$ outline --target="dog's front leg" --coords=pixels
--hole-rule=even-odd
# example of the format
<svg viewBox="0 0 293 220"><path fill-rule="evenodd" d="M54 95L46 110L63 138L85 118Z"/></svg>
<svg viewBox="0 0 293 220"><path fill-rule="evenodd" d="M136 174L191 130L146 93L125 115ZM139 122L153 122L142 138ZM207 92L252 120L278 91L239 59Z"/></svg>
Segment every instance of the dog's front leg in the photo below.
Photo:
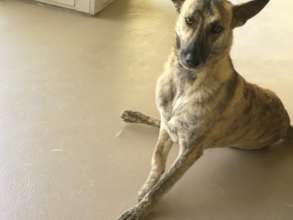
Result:
<svg viewBox="0 0 293 220"><path fill-rule="evenodd" d="M138 204L129 210L122 214L119 220L142 220L150 212L152 208L159 199L175 184L192 165L202 154L202 146L192 146L192 147L184 145L180 145L181 149L179 154L177 158L171 167L169 171L165 173L162 177L150 190L142 199Z"/></svg>
<svg viewBox="0 0 293 220"><path fill-rule="evenodd" d="M168 154L173 144L168 134L165 129L161 128L160 130L159 137L157 142L152 156L151 165L151 169L147 178L147 179L138 194L138 200L140 201L151 189L157 182L160 178L163 173L164 173L166 165L166 161L168 156Z"/></svg>

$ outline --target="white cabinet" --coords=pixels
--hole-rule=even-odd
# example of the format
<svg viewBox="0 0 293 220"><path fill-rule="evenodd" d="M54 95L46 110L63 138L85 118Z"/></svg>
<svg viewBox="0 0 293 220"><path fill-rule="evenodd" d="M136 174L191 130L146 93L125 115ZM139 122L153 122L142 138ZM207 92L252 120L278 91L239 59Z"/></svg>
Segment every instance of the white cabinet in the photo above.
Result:
<svg viewBox="0 0 293 220"><path fill-rule="evenodd" d="M35 0L37 1L58 6L72 9L83 12L93 15L100 11L106 6L112 2L114 0Z"/></svg>

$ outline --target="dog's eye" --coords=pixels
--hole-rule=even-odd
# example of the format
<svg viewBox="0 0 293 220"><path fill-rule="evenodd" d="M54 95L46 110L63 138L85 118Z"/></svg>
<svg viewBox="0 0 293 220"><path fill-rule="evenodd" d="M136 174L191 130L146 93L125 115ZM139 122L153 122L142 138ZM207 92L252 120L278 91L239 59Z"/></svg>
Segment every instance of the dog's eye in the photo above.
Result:
<svg viewBox="0 0 293 220"><path fill-rule="evenodd" d="M221 25L217 23L216 23L212 25L211 29L211 33L216 34L222 33L224 31L224 27Z"/></svg>
<svg viewBox="0 0 293 220"><path fill-rule="evenodd" d="M194 22L194 18L192 17L185 17L185 23L189 26L191 26Z"/></svg>

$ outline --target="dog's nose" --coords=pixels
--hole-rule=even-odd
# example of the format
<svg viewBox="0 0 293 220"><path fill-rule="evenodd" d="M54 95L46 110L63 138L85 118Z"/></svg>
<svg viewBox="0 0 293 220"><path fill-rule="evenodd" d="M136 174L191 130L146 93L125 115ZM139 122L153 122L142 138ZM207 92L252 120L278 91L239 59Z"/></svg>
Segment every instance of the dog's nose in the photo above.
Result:
<svg viewBox="0 0 293 220"><path fill-rule="evenodd" d="M191 67L195 67L199 65L200 63L199 55L198 57L195 53L187 52L183 58L183 61L186 66Z"/></svg>

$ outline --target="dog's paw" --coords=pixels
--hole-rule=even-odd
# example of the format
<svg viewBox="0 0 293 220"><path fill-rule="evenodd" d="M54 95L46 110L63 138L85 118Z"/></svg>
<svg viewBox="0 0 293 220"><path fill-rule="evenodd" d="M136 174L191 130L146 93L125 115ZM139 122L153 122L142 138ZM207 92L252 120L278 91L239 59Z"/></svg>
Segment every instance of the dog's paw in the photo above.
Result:
<svg viewBox="0 0 293 220"><path fill-rule="evenodd" d="M143 220L143 217L142 212L139 211L135 208L131 208L133 209L130 209L126 211L120 216L118 220Z"/></svg>
<svg viewBox="0 0 293 220"><path fill-rule="evenodd" d="M121 114L121 118L126 122L130 123L134 123L137 122L138 118L138 114L139 114L138 112L126 110L127 111L125 111Z"/></svg>

